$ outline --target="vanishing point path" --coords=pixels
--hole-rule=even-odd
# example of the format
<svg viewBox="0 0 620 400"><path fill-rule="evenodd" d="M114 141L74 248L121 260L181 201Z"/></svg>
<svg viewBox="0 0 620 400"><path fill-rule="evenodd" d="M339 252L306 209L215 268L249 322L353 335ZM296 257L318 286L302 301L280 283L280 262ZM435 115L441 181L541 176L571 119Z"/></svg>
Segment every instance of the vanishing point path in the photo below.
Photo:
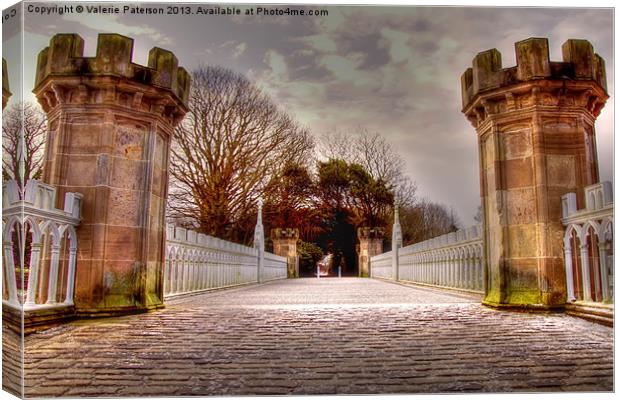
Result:
<svg viewBox="0 0 620 400"><path fill-rule="evenodd" d="M347 278L308 279L282 281L208 293L170 302L166 309L148 314L77 322L26 337L25 368L26 396L84 396L300 394L545 391L609 391L613 389L613 329L561 314L528 314L493 310L480 305L478 299L369 279Z"/></svg>

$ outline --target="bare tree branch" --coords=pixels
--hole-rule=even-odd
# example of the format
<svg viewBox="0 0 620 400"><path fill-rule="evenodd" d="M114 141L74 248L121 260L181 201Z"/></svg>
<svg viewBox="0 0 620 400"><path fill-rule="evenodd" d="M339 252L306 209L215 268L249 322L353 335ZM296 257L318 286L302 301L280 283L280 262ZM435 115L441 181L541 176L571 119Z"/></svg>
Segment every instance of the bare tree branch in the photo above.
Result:
<svg viewBox="0 0 620 400"><path fill-rule="evenodd" d="M241 240L253 226L243 228L241 223L254 213L257 199L263 195L268 182L280 173L284 165L291 163L306 165L311 159L314 143L308 131L301 127L275 105L271 99L242 75L220 67L202 66L193 72L189 111L184 121L175 131L171 154L171 188L169 198L169 213L170 217L192 222L200 231L219 237L234 240Z"/></svg>
<svg viewBox="0 0 620 400"><path fill-rule="evenodd" d="M27 102L12 105L3 114L3 122L2 126L3 138L2 148L3 152L2 162L3 166L3 180L15 179L19 187L23 188L25 182L31 179L37 179L41 176L44 158L44 147L46 142L47 122L46 117L35 104Z"/></svg>

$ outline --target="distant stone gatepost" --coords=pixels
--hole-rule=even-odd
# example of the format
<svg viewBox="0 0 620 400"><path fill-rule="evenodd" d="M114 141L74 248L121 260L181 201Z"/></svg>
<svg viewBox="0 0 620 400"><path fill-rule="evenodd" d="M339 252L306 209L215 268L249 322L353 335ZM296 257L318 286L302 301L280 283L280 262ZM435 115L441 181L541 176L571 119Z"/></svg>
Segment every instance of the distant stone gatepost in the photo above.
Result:
<svg viewBox="0 0 620 400"><path fill-rule="evenodd" d="M10 91L9 87L8 72L6 60L3 57L2 62L2 107L3 111L6 106L8 101L12 94Z"/></svg>
<svg viewBox="0 0 620 400"><path fill-rule="evenodd" d="M48 136L43 181L57 187L59 199L63 199L65 191L83 193L81 223L77 231L78 241L75 300L77 315L108 315L147 310L163 306L163 274L165 238L164 214L168 187L168 169L170 142L174 127L179 124L187 111L190 77L170 51L154 48L150 51L147 67L132 63L133 39L116 34L99 34L95 57L83 57L84 40L78 34L57 34L50 41L50 45L39 53L34 92L48 119Z"/></svg>
<svg viewBox="0 0 620 400"><path fill-rule="evenodd" d="M517 67L502 68L500 53L495 49L479 53L473 60L473 67L466 70L461 79L463 112L477 130L479 147L481 193L484 216L484 230L483 237L486 267L484 303L488 305L549 308L561 306L566 302L566 290L562 243L563 234L561 196L571 192L578 193L578 208L584 207L583 188L599 181L594 124L607 99L604 61L586 40L569 40L562 45L563 62L550 62L547 38L531 38L515 44Z"/></svg>
<svg viewBox="0 0 620 400"><path fill-rule="evenodd" d="M358 253L358 258L359 268L358 275L361 277L370 277L370 258L376 255L383 253L383 240L385 236L385 233L383 229L378 227L374 228L364 227L359 227L357 233L359 242Z"/></svg>
<svg viewBox="0 0 620 400"><path fill-rule="evenodd" d="M284 228L286 229L277 228L271 230L270 235L273 245L273 253L277 255L287 257L287 278L299 278L299 260L297 250L297 242L299 238L299 230L296 228Z"/></svg>

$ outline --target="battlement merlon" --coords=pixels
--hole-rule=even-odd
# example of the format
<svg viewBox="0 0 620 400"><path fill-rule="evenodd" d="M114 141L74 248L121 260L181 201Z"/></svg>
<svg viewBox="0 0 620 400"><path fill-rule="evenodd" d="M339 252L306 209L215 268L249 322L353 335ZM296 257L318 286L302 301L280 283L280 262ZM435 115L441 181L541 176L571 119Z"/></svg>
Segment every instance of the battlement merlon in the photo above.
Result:
<svg viewBox="0 0 620 400"><path fill-rule="evenodd" d="M508 86L535 80L588 81L598 84L602 97L606 100L607 94L605 67L605 62L599 55L594 53L592 45L586 40L569 39L562 46L563 62L550 62L549 57L549 47L547 38L530 38L525 40L515 43L517 66L508 68L502 68L501 53L495 49L488 50L477 54L472 63L472 67L467 69L461 77L462 99L463 113L474 101L478 96Z"/></svg>
<svg viewBox="0 0 620 400"><path fill-rule="evenodd" d="M359 240L366 239L383 239L385 236L385 231L383 228L377 227L373 228L367 227L359 227L357 231L357 235Z"/></svg>
<svg viewBox="0 0 620 400"><path fill-rule="evenodd" d="M84 41L78 34L56 34L50 40L49 46L42 50L38 56L34 93L38 91L50 77L69 77L77 75L92 77L115 77L124 78L139 84L163 89L170 92L176 100L186 109L188 101L190 84L190 76L184 68L178 66L178 60L172 52L156 47L150 50L147 67L132 62L133 48L133 39L117 34L99 34L96 53L95 57L83 57Z"/></svg>
<svg viewBox="0 0 620 400"><path fill-rule="evenodd" d="M273 228L275 229L271 229L270 235L272 240L288 239L292 239L296 240L299 239L299 230L296 228Z"/></svg>

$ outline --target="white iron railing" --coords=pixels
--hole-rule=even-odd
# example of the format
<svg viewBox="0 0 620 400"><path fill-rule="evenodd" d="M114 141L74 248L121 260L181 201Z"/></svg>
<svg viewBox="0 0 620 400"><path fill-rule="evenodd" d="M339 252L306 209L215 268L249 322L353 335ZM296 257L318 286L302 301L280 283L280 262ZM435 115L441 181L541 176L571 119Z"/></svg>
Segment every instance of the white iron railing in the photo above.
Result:
<svg viewBox="0 0 620 400"><path fill-rule="evenodd" d="M26 311L44 308L53 308L73 305L77 241L75 229L80 223L81 193L65 193L64 209L55 209L57 192L55 187L33 180L28 181L22 192L19 188L15 180L3 183L3 282L3 303L14 308L22 308Z"/></svg>
<svg viewBox="0 0 620 400"><path fill-rule="evenodd" d="M450 233L398 249L398 266L394 269L392 256L394 250L371 258L371 277L394 279L395 270L398 274L398 280L429 285L483 293L482 242L481 227L478 225Z"/></svg>
<svg viewBox="0 0 620 400"><path fill-rule="evenodd" d="M169 297L183 294L258 282L259 275L259 249L226 241L179 227L167 226L166 259L164 270L164 296ZM285 279L287 275L287 258L264 252L264 264L261 275L261 282L278 279Z"/></svg>
<svg viewBox="0 0 620 400"><path fill-rule="evenodd" d="M261 276L261 282L265 282L278 279L283 279L287 278L287 257L281 256L268 252L264 252L264 264Z"/></svg>
<svg viewBox="0 0 620 400"><path fill-rule="evenodd" d="M370 262L370 273L371 277L376 278L389 279L393 279L393 267L392 256L393 252L391 251L371 257Z"/></svg>
<svg viewBox="0 0 620 400"><path fill-rule="evenodd" d="M611 303L613 299L614 258L613 251L613 190L610 182L602 182L585 188L586 209L576 210L576 193L569 193L562 196L562 222L566 226L564 240L564 255L568 302L578 301Z"/></svg>

